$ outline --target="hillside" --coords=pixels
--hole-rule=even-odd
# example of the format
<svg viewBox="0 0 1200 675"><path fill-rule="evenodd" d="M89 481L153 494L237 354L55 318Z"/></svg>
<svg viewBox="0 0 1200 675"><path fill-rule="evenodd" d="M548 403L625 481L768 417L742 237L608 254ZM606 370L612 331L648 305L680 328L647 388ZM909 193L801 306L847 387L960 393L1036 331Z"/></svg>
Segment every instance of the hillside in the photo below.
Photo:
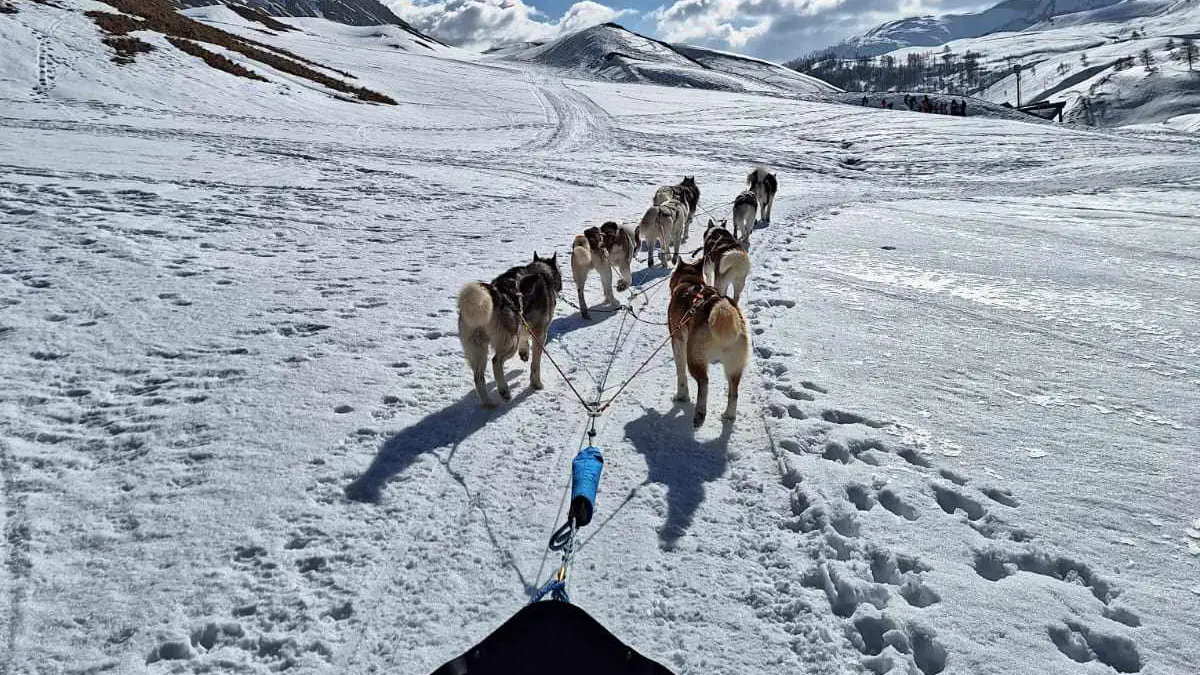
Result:
<svg viewBox="0 0 1200 675"><path fill-rule="evenodd" d="M1123 3L1100 10L1057 17L1018 32L1000 32L976 38L954 40L934 48L910 47L892 51L875 58L842 61L823 55L794 65L815 76L824 78L849 90L898 90L958 93L997 103L1017 104L1017 65L1020 69L1021 104L1052 101L1065 103L1064 119L1076 123L1103 126L1162 123L1182 129L1196 129L1196 114L1200 109L1200 57L1192 39L1200 34L1200 3L1190 0L1158 8L1158 13L1132 21ZM1186 55L1190 48L1194 58L1190 67Z"/></svg>
<svg viewBox="0 0 1200 675"><path fill-rule="evenodd" d="M398 26L355 27L316 18L249 19L226 7L173 11L146 0L22 2L0 15L0 674L10 675L427 675L518 612L557 566L546 542L564 519L569 468L591 419L575 395L611 401L594 424L605 461L594 520L581 530L568 587L572 601L630 646L681 675L1195 675L1200 643L1199 421L1200 317L1200 137L1169 131L1111 131L870 109L766 89L759 93L611 82L588 71L483 56L424 41ZM723 218L758 162L779 174L774 219L752 231L750 277L739 308L751 349L733 422L719 419L729 387L720 365L711 364L707 422L693 428L694 401L676 401L666 269L637 261L622 303L585 321L567 301L554 304L543 366L544 389L531 389L529 365L515 357L500 369L514 396L492 410L480 407L460 343L457 296L463 286L548 254L564 274L563 299L577 298L567 257L584 227L641 218L658 186L696 176L703 218ZM710 57L656 54L671 69ZM602 297L595 274L582 289L593 304ZM700 245L695 223L685 253Z"/></svg>
<svg viewBox="0 0 1200 675"><path fill-rule="evenodd" d="M236 0L228 3L235 7L242 6L254 8L274 17L322 18L332 22L355 26L368 26L391 25L397 26L428 41L438 41L421 33L399 17L377 0ZM208 7L223 4L218 0L179 0L179 5L185 9Z"/></svg>
<svg viewBox="0 0 1200 675"><path fill-rule="evenodd" d="M1000 32L1015 32L1038 26L1065 22L1075 24L1103 22L1120 22L1158 15L1174 4L1177 0L1006 0L988 9L974 13L911 17L882 24L860 36L852 38L820 51L841 59L856 59L862 57L875 57L908 47L931 47L962 39L979 37Z"/></svg>
<svg viewBox="0 0 1200 675"><path fill-rule="evenodd" d="M615 24L603 24L568 35L546 44L518 45L491 50L488 54L493 58L538 64L581 77L596 78L617 82L634 82L733 92L751 92L814 97L835 93L837 89L819 80L766 61L700 48L669 44L640 35Z"/></svg>

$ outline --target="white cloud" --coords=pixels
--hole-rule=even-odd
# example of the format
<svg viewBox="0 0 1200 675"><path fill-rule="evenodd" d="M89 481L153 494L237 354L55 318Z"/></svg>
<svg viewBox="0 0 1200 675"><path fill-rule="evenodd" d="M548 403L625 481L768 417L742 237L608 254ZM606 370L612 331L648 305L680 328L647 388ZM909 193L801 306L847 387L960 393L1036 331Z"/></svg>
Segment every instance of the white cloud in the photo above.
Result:
<svg viewBox="0 0 1200 675"><path fill-rule="evenodd" d="M884 22L915 15L942 13L951 8L978 9L976 3L987 0L677 0L647 15L654 23L655 32L665 41L690 43L739 51L761 57L782 61L799 57L813 50L866 31Z"/></svg>
<svg viewBox="0 0 1200 675"><path fill-rule="evenodd" d="M388 5L396 15L423 31L446 42L460 46L478 49L514 42L546 40L635 13L630 10L617 10L590 0L581 0L570 7L559 20L552 20L535 7L518 0L443 0L418 4L410 0L396 0Z"/></svg>

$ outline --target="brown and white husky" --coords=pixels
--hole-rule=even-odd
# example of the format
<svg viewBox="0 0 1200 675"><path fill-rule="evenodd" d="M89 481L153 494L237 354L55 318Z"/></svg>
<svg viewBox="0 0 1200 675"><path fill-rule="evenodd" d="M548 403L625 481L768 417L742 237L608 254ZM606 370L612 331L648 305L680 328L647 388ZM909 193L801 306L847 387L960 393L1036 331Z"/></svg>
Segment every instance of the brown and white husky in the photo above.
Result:
<svg viewBox="0 0 1200 675"><path fill-rule="evenodd" d="M616 291L624 291L632 284L631 265L640 243L636 229L623 227L610 220L599 227L591 227L575 237L572 243L571 263L581 314L584 319L591 319L584 294L585 281L593 269L597 272L601 280L605 301L609 305L619 305L613 293L612 270L617 269L619 277L616 287Z"/></svg>
<svg viewBox="0 0 1200 675"><path fill-rule="evenodd" d="M504 376L504 363L518 352L522 360L530 360L530 330L537 336L532 345L533 356L530 371L530 386L536 390L542 389L540 366L541 344L545 344L562 284L556 253L549 258L539 258L535 251L533 261L528 264L511 268L490 282L471 282L464 285L458 296L459 336L467 362L471 369L477 394L483 407L495 407L486 390L484 370L490 349L495 351L492 362L497 391L502 399L511 400L511 393Z"/></svg>
<svg viewBox="0 0 1200 675"><path fill-rule="evenodd" d="M725 220L719 224L710 218L705 231L703 250L703 269L705 280L723 295L732 284L733 293L730 297L735 305L739 304L741 294L744 288L750 269L751 260L745 248L725 226Z"/></svg>
<svg viewBox="0 0 1200 675"><path fill-rule="evenodd" d="M670 278L671 295L668 310L668 320L677 374L676 401L688 401L688 390L685 367L697 384L697 396L692 424L698 428L705 421L708 395L708 364L717 359L723 366L728 384L727 403L723 418L731 422L736 416L739 384L750 353L749 331L744 316L733 302L705 283L702 271L703 261L680 262Z"/></svg>

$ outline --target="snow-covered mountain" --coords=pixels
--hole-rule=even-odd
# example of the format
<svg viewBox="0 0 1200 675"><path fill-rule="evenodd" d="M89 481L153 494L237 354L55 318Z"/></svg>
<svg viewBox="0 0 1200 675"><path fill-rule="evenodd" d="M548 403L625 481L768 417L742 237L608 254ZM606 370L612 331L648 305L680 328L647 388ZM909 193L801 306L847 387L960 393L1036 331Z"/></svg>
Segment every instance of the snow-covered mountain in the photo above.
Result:
<svg viewBox="0 0 1200 675"><path fill-rule="evenodd" d="M825 50L839 58L848 59L877 56L907 47L931 47L966 38L978 37L994 33L1019 31L1038 26L1065 22L1074 24L1100 22L1120 22L1158 15L1177 4L1177 0L1006 0L988 9L977 13L917 16L885 23L860 36L848 39Z"/></svg>
<svg viewBox="0 0 1200 675"><path fill-rule="evenodd" d="M635 82L736 92L772 93L813 97L831 94L840 90L822 81L777 64L749 57L697 47L670 44L643 36L616 24L607 23L579 31L545 44L521 44L490 50L491 57L539 64L581 76L594 77L616 82Z"/></svg>
<svg viewBox="0 0 1200 675"><path fill-rule="evenodd" d="M333 22L356 26L368 26L395 25L420 36L426 41L439 42L422 33L398 17L389 9L377 0L235 0L225 3L220 0L179 0L179 5L185 9L207 7L223 4L249 6L274 17L322 18Z"/></svg>
<svg viewBox="0 0 1200 675"><path fill-rule="evenodd" d="M1200 137L1167 131L1107 131L871 109L798 96L626 83L528 61L490 58L425 41L397 26L352 27L318 18L283 18L284 31L220 6L174 12L148 0L0 2L0 674L425 675L502 624L557 567L545 544L564 517L569 468L590 422L576 396L615 397L594 425L606 459L594 521L583 529L569 580L571 599L633 648L679 674L1195 675L1200 642L1200 467L1196 393L1200 378L1200 261L1195 253L1200 207ZM702 216L725 217L754 163L774 167L780 187L773 220L751 233L751 276L741 303L753 347L734 423L717 419L728 385L712 365L708 423L692 428L693 402L676 402L665 269L634 265L632 289L589 322L561 301L551 324L541 390L531 390L525 362L506 364L513 399L490 411L479 407L456 330L459 288L556 250L568 301L577 293L567 263L573 237L589 225L640 218L657 186L696 176ZM594 304L602 296L594 274L582 289Z"/></svg>
<svg viewBox="0 0 1200 675"><path fill-rule="evenodd" d="M912 46L886 52L866 61L812 60L792 64L849 89L888 89L960 93L998 104L1018 105L1018 72L1020 68L1020 104L1047 102L1063 103L1065 121L1100 126L1163 123L1182 129L1200 130L1200 59L1195 42L1200 33L1200 1L1180 0L1167 3L1119 3L1047 19L1021 30L1005 30L971 38L954 39L932 47Z"/></svg>

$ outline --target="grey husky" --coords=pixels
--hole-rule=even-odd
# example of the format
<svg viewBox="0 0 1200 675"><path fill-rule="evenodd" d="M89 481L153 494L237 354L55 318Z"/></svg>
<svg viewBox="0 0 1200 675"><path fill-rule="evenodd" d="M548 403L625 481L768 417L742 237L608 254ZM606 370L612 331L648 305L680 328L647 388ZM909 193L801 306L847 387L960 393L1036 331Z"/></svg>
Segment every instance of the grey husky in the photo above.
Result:
<svg viewBox="0 0 1200 675"><path fill-rule="evenodd" d="M758 199L760 214L759 218L764 222L770 222L773 205L777 191L777 179L775 174L768 171L765 167L759 166L750 172L747 177L748 184Z"/></svg>
<svg viewBox="0 0 1200 675"><path fill-rule="evenodd" d="M511 392L504 376L504 363L517 352L522 360L530 360L530 330L534 335L529 385L537 391L543 388L540 369L541 354L555 310L558 295L563 288L556 253L549 258L539 258L535 251L533 261L526 265L511 268L490 282L471 282L464 285L458 294L459 334L467 362L472 371L477 394L483 407L491 408L495 405L486 391L484 371L490 348L495 351L491 364L498 393L503 400L511 400Z"/></svg>
<svg viewBox="0 0 1200 675"><path fill-rule="evenodd" d="M673 263L678 262L680 242L686 225L687 206L679 200L671 199L648 209L637 227L637 238L647 243L647 266L653 266L653 255L656 243L661 244L660 259L663 266L667 266L668 248L674 246Z"/></svg>
<svg viewBox="0 0 1200 675"><path fill-rule="evenodd" d="M733 236L745 246L749 244L750 233L755 229L755 221L759 203L757 197L753 191L748 190L739 194L735 199L733 207Z"/></svg>
<svg viewBox="0 0 1200 675"><path fill-rule="evenodd" d="M685 176L678 185L661 187L656 191L653 202L654 205L660 205L673 198L684 204L687 208L686 217L682 234L682 240L686 241L689 236L689 228L697 209L700 196L700 191L693 176Z"/></svg>
<svg viewBox="0 0 1200 675"><path fill-rule="evenodd" d="M590 318L589 310L584 296L584 287L589 273L594 269L600 277L606 304L613 305L619 304L613 293L612 272L615 268L620 276L616 286L616 291L624 291L632 284L631 265L640 243L637 231L633 228L621 226L609 220L598 228L592 227L575 237L572 243L571 265L577 291L581 315L585 320Z"/></svg>

